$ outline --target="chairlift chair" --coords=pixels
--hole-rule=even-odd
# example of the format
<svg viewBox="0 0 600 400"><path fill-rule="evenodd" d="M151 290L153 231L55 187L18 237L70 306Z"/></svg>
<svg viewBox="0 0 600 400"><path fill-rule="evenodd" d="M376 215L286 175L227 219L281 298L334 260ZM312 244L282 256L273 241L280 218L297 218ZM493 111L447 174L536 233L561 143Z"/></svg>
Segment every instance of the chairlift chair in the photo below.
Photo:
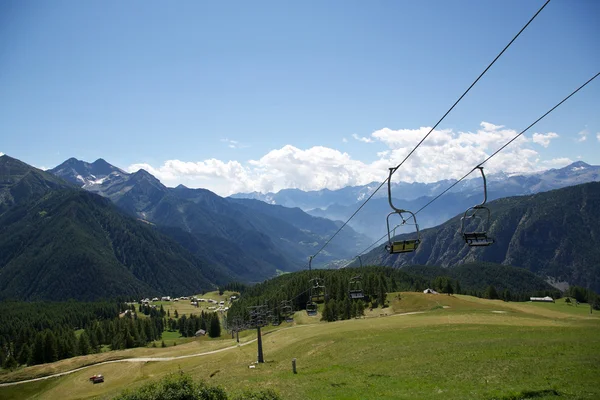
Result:
<svg viewBox="0 0 600 400"><path fill-rule="evenodd" d="M415 214L410 211L395 207L392 200L391 189L391 178L396 168L389 168L388 189L388 200L390 205L393 210L392 212L388 214L386 221L387 225L388 243L386 246L387 251L391 254L406 253L415 251L420 243L420 234L418 225ZM390 229L390 216L395 214L399 215L402 221L402 225L406 225L408 220L413 219L416 232L416 237L411 239L392 241L393 236L392 233L397 228Z"/></svg>
<svg viewBox="0 0 600 400"><path fill-rule="evenodd" d="M317 314L318 307L317 304L311 301L310 300L307 304L306 309L308 317L309 316L316 316Z"/></svg>
<svg viewBox="0 0 600 400"><path fill-rule="evenodd" d="M326 297L324 280L321 278L313 278L311 281L312 284L310 292L310 301L315 303L320 302L324 302Z"/></svg>
<svg viewBox="0 0 600 400"><path fill-rule="evenodd" d="M473 247L479 247L488 246L494 243L494 239L488 236L488 231L490 224L491 211L485 205L487 198L487 184L485 175L482 166L475 167L480 170L483 179L484 197L483 202L467 209L461 219L461 233L468 246ZM482 218L477 214L482 212L484 213L483 221L483 230L477 231L467 231L468 223L475 218Z"/></svg>
<svg viewBox="0 0 600 400"><path fill-rule="evenodd" d="M365 296L362 287L361 278L360 274L356 276L351 278L349 285L349 296L351 300L356 300L363 299Z"/></svg>

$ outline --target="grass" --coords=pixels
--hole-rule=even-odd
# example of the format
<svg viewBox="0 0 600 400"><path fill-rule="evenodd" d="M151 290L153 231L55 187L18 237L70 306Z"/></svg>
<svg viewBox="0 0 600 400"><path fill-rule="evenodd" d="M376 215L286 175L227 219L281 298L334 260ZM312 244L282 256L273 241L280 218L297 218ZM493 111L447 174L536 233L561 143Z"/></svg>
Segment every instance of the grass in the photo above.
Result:
<svg viewBox="0 0 600 400"><path fill-rule="evenodd" d="M373 310L371 317L331 323L319 322L317 317L306 317L306 313L297 313L294 325L266 329L263 340L266 363L251 369L247 368L256 358L256 346L252 344L214 354L165 362L119 363L100 365L62 377L9 387L0 387L0 399L37 398L41 399L110 398L126 387L134 387L180 369L199 379L222 385L230 392L236 393L247 387L274 388L286 399L415 399L457 399L470 398L493 399L587 399L600 398L600 387L597 382L600 365L600 314L588 315L563 304L510 303L477 299L466 296L425 295L417 293L402 293L400 299L390 294L390 308ZM192 354L203 347L235 344L232 339L193 342L164 349L149 349L154 357L175 350L177 354ZM102 373L107 378L105 384L93 385L87 381L89 373ZM298 375L291 373L291 358L297 358ZM243 341L254 339L253 332L244 332ZM424 310L423 314L399 315L397 314Z"/></svg>

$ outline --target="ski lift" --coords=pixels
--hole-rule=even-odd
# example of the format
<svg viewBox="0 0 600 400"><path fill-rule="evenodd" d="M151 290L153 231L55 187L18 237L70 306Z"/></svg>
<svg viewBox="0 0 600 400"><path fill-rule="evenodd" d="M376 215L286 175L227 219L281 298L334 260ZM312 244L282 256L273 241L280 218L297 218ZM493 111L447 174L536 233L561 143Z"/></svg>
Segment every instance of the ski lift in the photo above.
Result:
<svg viewBox="0 0 600 400"><path fill-rule="evenodd" d="M325 286L324 282L322 278L314 278L311 280L312 284L310 295L311 302L315 302L316 303L325 301Z"/></svg>
<svg viewBox="0 0 600 400"><path fill-rule="evenodd" d="M386 250L391 254L412 252L416 250L420 242L420 234L415 214L410 211L398 208L393 205L391 191L391 179L395 168L390 168L389 171L390 171L388 181L388 200L390 205L393 210L392 212L388 214L386 221L387 225L388 239L388 243L386 246ZM402 225L404 225L412 218L415 224L409 224L415 226L416 230L416 238L406 240L392 241L392 231L390 227L389 217L395 214L399 215L402 221ZM393 228L394 234L396 228Z"/></svg>
<svg viewBox="0 0 600 400"><path fill-rule="evenodd" d="M360 274L356 276L352 277L349 284L349 296L351 300L355 300L362 299L365 297L362 287L361 278Z"/></svg>
<svg viewBox="0 0 600 400"><path fill-rule="evenodd" d="M487 232L489 228L491 212L485 205L487 198L487 186L486 179L482 166L475 167L480 170L483 179L484 197L483 202L467 209L461 219L461 233L465 241L469 246L474 247L489 246L495 242L494 238L489 237ZM479 231L467 231L468 221L474 218L477 218L483 219L483 229ZM484 217L482 218L478 215L477 215L479 211L479 214L484 213Z"/></svg>
<svg viewBox="0 0 600 400"><path fill-rule="evenodd" d="M317 315L317 302L325 302L325 285L323 279L317 277L310 280L309 295L309 300L306 307L307 314L310 316L314 316ZM309 271L312 271L312 262L313 256L309 256Z"/></svg>
<svg viewBox="0 0 600 400"><path fill-rule="evenodd" d="M293 312L292 301L290 300L284 300L281 302L280 309L280 314L282 315L286 322L293 322Z"/></svg>
<svg viewBox="0 0 600 400"><path fill-rule="evenodd" d="M361 269L363 266L361 255L359 255L357 256L360 264Z"/></svg>

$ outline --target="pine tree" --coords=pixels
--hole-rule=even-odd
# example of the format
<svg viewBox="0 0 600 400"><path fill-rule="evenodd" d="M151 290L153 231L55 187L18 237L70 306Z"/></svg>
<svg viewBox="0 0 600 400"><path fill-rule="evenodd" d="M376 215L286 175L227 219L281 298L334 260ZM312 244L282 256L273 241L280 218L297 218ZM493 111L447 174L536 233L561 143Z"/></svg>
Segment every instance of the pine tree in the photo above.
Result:
<svg viewBox="0 0 600 400"><path fill-rule="evenodd" d="M497 292L494 286L493 285L489 285L487 289L485 294L485 298L490 299L498 299L499 297Z"/></svg>
<svg viewBox="0 0 600 400"><path fill-rule="evenodd" d="M89 338L86 332L85 331L79 336L78 345L78 351L80 355L86 355L90 353L91 347Z"/></svg>
<svg viewBox="0 0 600 400"><path fill-rule="evenodd" d="M209 335L212 338L220 337L221 333L221 329L219 317L218 317L217 313L213 313L212 317L210 322Z"/></svg>
<svg viewBox="0 0 600 400"><path fill-rule="evenodd" d="M450 279L446 279L446 280L444 288L444 292L448 294L449 295L453 294L454 292L452 285L450 281Z"/></svg>
<svg viewBox="0 0 600 400"><path fill-rule="evenodd" d="M380 306L384 307L386 303L386 293L384 287L384 286L380 280L380 283L378 289L378 302L382 305Z"/></svg>
<svg viewBox="0 0 600 400"><path fill-rule="evenodd" d="M356 316L359 317L364 316L364 312L365 304L362 299L358 300L356 307L357 307L357 309Z"/></svg>
<svg viewBox="0 0 600 400"><path fill-rule="evenodd" d="M30 347L29 347L27 343L21 347L21 348L20 352L18 356L18 363L22 365L24 365L28 364L31 360L32 356L32 352Z"/></svg>
<svg viewBox="0 0 600 400"><path fill-rule="evenodd" d="M51 330L46 330L45 336L44 347L44 356L45 362L54 362L58 360L58 345L56 337Z"/></svg>

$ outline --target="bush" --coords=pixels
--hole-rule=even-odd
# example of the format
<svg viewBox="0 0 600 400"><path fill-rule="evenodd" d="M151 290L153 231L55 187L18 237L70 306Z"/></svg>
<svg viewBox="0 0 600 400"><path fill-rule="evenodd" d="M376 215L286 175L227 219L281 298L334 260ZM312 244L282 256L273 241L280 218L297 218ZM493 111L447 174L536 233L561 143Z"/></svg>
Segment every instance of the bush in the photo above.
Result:
<svg viewBox="0 0 600 400"><path fill-rule="evenodd" d="M210 386L203 382L194 382L190 376L181 372L168 375L160 381L147 384L135 390L127 390L115 398L118 400L151 400L158 399L181 400L227 400L227 394L222 388L215 386Z"/></svg>
<svg viewBox="0 0 600 400"><path fill-rule="evenodd" d="M253 391L246 390L242 394L237 396L232 399L235 400L279 400L282 398L274 390L270 389L263 389L265 390Z"/></svg>
<svg viewBox="0 0 600 400"><path fill-rule="evenodd" d="M159 381L150 383L134 390L126 390L114 399L119 400L156 400L160 399L171 400L227 400L228 396L224 389L218 386L212 386L202 381L196 382L188 375L181 371L168 375ZM281 398L276 392L270 389L256 391L246 390L241 394L233 398L233 400L280 400Z"/></svg>

